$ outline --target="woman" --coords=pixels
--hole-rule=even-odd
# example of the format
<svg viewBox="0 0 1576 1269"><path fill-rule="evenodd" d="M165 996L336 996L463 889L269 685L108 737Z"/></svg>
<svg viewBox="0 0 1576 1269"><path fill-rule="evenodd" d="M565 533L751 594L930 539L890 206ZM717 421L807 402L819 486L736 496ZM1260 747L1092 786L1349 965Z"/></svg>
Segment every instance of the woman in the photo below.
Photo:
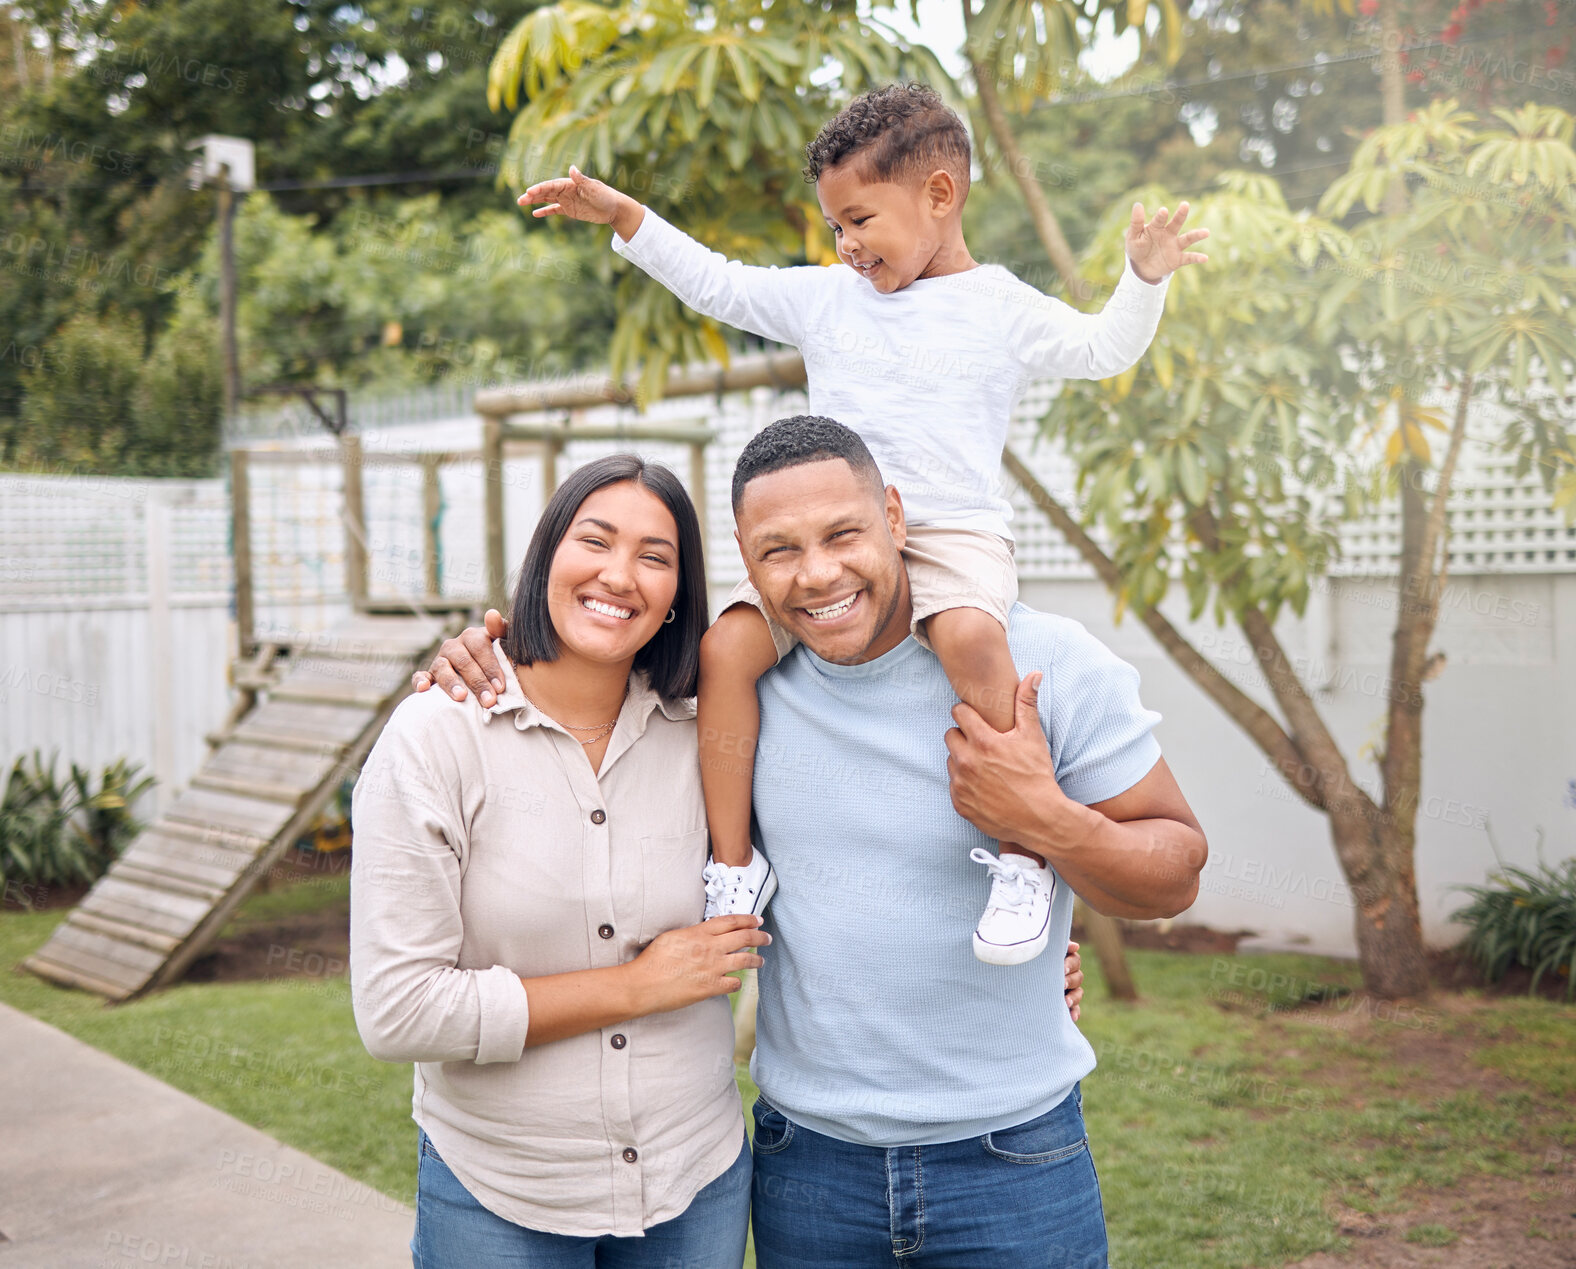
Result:
<svg viewBox="0 0 1576 1269"><path fill-rule="evenodd" d="M357 1024L370 1053L383 1060L416 1063L413 1115L420 1127L415 1266L655 1266L737 1269L744 1257L751 1165L733 1070L729 972L761 965L759 918L739 915L700 924L707 843L692 706L706 602L699 527L691 501L669 470L618 454L581 467L550 499L525 556L503 651L519 680L485 711L431 691L406 698L385 727L355 788L350 971Z"/></svg>

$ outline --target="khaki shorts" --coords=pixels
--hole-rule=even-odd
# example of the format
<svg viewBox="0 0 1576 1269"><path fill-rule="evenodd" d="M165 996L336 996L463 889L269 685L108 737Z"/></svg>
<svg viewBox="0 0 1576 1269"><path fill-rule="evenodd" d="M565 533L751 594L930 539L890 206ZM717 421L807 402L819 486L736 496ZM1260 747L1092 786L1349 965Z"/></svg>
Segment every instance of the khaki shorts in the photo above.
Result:
<svg viewBox="0 0 1576 1269"><path fill-rule="evenodd" d="M931 647L921 628L925 619L939 612L957 608L974 608L991 614L1005 629L1009 611L1018 594L1013 542L985 531L928 526L910 526L903 554L907 565L913 609L910 632L926 649ZM757 608L766 619L780 660L799 640L764 611L759 593L747 577L732 590L723 610L741 602Z"/></svg>

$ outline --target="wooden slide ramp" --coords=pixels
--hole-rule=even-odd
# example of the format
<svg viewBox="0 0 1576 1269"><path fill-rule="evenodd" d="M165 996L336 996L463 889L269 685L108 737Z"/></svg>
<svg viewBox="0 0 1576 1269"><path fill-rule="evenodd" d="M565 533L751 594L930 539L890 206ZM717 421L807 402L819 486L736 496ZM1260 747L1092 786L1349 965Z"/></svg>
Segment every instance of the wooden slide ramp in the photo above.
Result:
<svg viewBox="0 0 1576 1269"><path fill-rule="evenodd" d="M394 708L409 692L412 672L426 665L437 644L464 623L452 618L358 614L332 630L294 645L288 667L277 681L260 687L267 697L208 738L213 748L200 770L164 813L142 832L24 967L47 979L121 1001L176 980L213 941L253 886L308 829L344 779L354 777Z"/></svg>

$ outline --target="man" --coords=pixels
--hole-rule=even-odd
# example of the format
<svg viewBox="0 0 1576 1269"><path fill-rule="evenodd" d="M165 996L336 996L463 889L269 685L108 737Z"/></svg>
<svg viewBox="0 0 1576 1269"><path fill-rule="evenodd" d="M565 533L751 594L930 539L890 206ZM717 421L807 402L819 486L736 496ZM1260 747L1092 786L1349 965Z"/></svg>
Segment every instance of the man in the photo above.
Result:
<svg viewBox="0 0 1576 1269"><path fill-rule="evenodd" d="M759 1269L864 1269L867 1265L1104 1267L1107 1245L1099 1190L1082 1122L1079 1082L1095 1065L1094 1054L1061 1004L1061 965L1049 958L1005 968L975 959L967 935L989 882L969 858L998 839L1018 842L1046 859L1056 875L1045 917L1053 946L1066 942L1074 890L1097 911L1136 919L1176 915L1194 901L1206 840L1150 734L1159 717L1139 704L1136 673L1071 620L1014 607L1008 641L1024 678L1016 694L1013 730L999 734L955 697L938 660L912 639L902 504L855 433L829 420L803 416L774 423L745 446L734 475L735 533L749 573L771 614L802 641L759 685L762 720L753 790L759 838L781 881L766 921L774 942L760 975L753 1229ZM465 680L481 701L497 671L486 633L447 642L433 672L446 690ZM1024 887L1023 902L1044 902L1043 889Z"/></svg>

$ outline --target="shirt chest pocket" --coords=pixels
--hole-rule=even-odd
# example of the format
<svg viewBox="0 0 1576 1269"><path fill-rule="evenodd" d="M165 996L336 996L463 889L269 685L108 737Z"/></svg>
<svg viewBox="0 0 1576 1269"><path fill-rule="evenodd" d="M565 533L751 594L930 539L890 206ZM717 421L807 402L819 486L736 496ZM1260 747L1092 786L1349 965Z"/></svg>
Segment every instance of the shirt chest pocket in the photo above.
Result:
<svg viewBox="0 0 1576 1269"><path fill-rule="evenodd" d="M669 835L647 835L640 840L643 883L639 941L644 944L666 931L699 923L704 913L705 893L702 872L707 859L708 831L704 827L685 833Z"/></svg>

